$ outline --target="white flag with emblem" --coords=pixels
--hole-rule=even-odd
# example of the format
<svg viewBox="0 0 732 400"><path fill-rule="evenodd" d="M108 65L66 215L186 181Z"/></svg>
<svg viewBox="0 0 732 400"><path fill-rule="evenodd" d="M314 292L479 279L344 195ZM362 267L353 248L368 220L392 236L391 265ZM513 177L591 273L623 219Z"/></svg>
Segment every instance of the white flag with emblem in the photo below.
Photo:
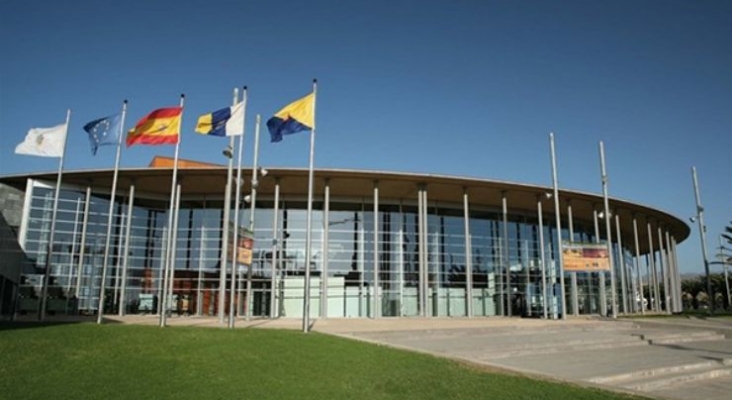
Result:
<svg viewBox="0 0 732 400"><path fill-rule="evenodd" d="M67 134L67 126L65 123L49 128L31 128L26 135L25 140L16 147L15 152L17 154L30 155L48 157L62 157L65 142Z"/></svg>

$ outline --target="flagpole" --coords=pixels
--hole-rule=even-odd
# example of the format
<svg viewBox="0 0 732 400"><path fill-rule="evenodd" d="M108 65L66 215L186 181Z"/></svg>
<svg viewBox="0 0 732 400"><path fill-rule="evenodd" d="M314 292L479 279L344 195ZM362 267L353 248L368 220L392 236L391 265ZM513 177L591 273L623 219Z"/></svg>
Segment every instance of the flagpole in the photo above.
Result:
<svg viewBox="0 0 732 400"><path fill-rule="evenodd" d="M310 279L311 236L312 218L313 181L314 170L314 154L316 127L315 115L317 92L317 79L313 79L313 125L311 130L310 141L308 184L307 214L306 225L305 274L304 290L303 313L303 324L302 328L304 333L309 332L309 313Z"/></svg>
<svg viewBox="0 0 732 400"><path fill-rule="evenodd" d="M235 186L236 186L234 200L234 230L232 236L232 249L231 272L230 288L229 307L229 314L228 327L233 329L235 325L234 320L236 316L235 309L236 304L235 299L237 292L238 268L238 241L240 204L241 182L241 172L243 141L243 134L239 137L237 171Z"/></svg>
<svg viewBox="0 0 732 400"><path fill-rule="evenodd" d="M167 277L171 265L173 265L175 256L171 251L173 247L173 221L175 208L179 151L181 139L181 130L185 95L181 93L179 105L182 109L179 117L178 136L176 143L174 155L174 161L171 185L171 189L168 220L168 228L170 232L167 237L166 250L167 259L163 266L164 270L163 276ZM166 327L167 311L167 288L164 284L161 294L161 302L159 326Z"/></svg>
<svg viewBox="0 0 732 400"><path fill-rule="evenodd" d="M248 230L254 237L254 218L256 207L256 199L258 183L258 161L259 139L261 120L261 116L257 113L256 118L254 145L254 150L251 187L250 202L250 210ZM251 303L252 297L251 293L252 289L253 259L248 268L246 287L246 319L249 320L251 315L249 306Z"/></svg>
<svg viewBox="0 0 732 400"><path fill-rule="evenodd" d="M614 259L612 247L611 225L608 194L608 180L605 163L604 145L602 141L600 141L599 146L601 166L601 177L603 192L605 221L606 229L607 248L608 252L610 270L612 309L612 318L617 318L617 310L618 306L617 301L615 274Z"/></svg>
<svg viewBox="0 0 732 400"><path fill-rule="evenodd" d="M223 153L229 158L227 172L227 178L225 186L225 192L223 210L223 216L220 263L219 292L218 307L219 323L224 323L225 315L225 298L226 284L228 248L228 228L230 215L231 192L233 161L233 154L235 143L235 137L230 135L228 149ZM235 106L238 101L238 88L234 88L234 92L232 105Z"/></svg>
<svg viewBox="0 0 732 400"><path fill-rule="evenodd" d="M557 248L557 254L555 257L559 265L560 282L561 290L561 318L562 320L566 319L566 306L565 293L564 270L562 255L561 215L560 214L559 195L557 173L554 137L553 133L550 133L550 141L552 168L553 192L556 222Z"/></svg>
<svg viewBox="0 0 732 400"><path fill-rule="evenodd" d="M103 309L105 294L105 290L107 271L109 259L109 253L111 236L114 206L115 204L119 165L121 154L121 147L127 105L128 101L124 99L122 108L121 119L118 134L117 148L115 162L111 192L109 203L107 225L102 272L102 278L100 283L100 287L97 318L96 323L101 325L103 318Z"/></svg>
<svg viewBox="0 0 732 400"><path fill-rule="evenodd" d="M234 202L235 211L234 220L234 227L233 240L231 277L230 292L231 292L229 306L229 328L233 329L235 325L235 294L237 293L238 271L238 241L241 187L242 186L241 177L242 158L244 143L244 131L239 138L236 184L236 192ZM245 86L242 91L242 98L244 110L244 125L245 127L247 92L247 87Z"/></svg>
<svg viewBox="0 0 732 400"><path fill-rule="evenodd" d="M41 306L39 313L39 320L42 321L45 319L49 278L51 260L53 252L53 246L59 199L65 155L68 141L68 130L70 119L71 109L67 109L66 124L65 130L66 129L62 154L59 162L59 166L55 191L49 239L46 256L44 273L42 283Z"/></svg>
<svg viewBox="0 0 732 400"><path fill-rule="evenodd" d="M181 193L181 189L183 178L177 180L176 184L175 201L173 209L173 216L174 214L172 229L172 235L168 237L171 243L169 251L171 255L168 260L169 266L168 270L167 289L166 295L169 303L173 298L175 263L175 256L177 253L177 247L180 201Z"/></svg>

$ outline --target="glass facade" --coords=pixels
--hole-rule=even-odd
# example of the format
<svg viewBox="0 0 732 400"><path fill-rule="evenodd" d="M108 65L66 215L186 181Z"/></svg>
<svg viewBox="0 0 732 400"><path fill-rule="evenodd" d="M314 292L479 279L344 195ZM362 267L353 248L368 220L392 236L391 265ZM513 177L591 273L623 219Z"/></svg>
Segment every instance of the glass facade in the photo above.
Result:
<svg viewBox="0 0 732 400"><path fill-rule="evenodd" d="M541 233L537 215L510 212L504 216L502 210L471 206L467 226L462 204L427 203L426 212L426 236L420 239L420 212L415 199L381 199L375 216L373 199L359 200L332 197L327 218L323 200L315 201L312 215L310 315L316 318L325 312L328 317L491 316L501 315L543 317L545 304L549 316L561 314L557 236L554 224L544 221ZM60 195L48 286L48 314L98 312L105 248L108 252L104 313L160 314L167 240L170 236L167 200L151 198L143 193L118 195L115 203L108 249L106 243L109 196L92 192L88 199L86 187L64 187ZM261 194L254 211L253 228L254 243L251 269L239 264L234 303L238 314L259 317L302 317L307 214L305 201L280 197L276 216L273 195ZM172 296L166 307L170 312L185 315L218 315L221 274L223 213L221 195L189 197L182 196L177 225ZM41 181L32 181L23 247L32 262L22 273L17 310L30 314L38 309L51 226L54 189ZM599 314L601 301L611 302L610 279L600 279L599 273L577 272L575 278L565 273L567 313ZM595 228L575 223L573 237L574 241L596 242ZM616 263L629 271L634 259L629 251L615 248ZM249 226L251 208L245 203L239 217L240 226ZM228 312L231 273L227 273L224 310ZM577 311L569 288L576 283ZM246 292L248 276L252 290L248 297ZM569 230L563 230L562 239L569 239Z"/></svg>

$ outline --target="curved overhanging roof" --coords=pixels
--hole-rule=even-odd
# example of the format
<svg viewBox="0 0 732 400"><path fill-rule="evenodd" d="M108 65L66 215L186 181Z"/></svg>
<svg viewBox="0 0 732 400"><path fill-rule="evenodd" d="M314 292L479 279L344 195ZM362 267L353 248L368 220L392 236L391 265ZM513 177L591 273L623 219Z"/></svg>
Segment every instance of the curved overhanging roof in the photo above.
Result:
<svg viewBox="0 0 732 400"><path fill-rule="evenodd" d="M546 224L554 225L554 202L546 196L553 191L551 187L492 180L453 176L357 170L317 169L314 173L314 192L317 200L323 198L325 180L329 182L331 196L338 198L361 198L367 201L373 198L373 186L378 183L380 203L385 204L392 200L417 203L417 192L422 185L427 188L429 201L462 207L463 193L467 191L471 209L492 209L500 211L504 194L510 214L517 213L536 215L538 200L542 201ZM689 236L691 230L686 223L669 213L643 205L623 200L611 198L609 202L612 213L620 218L622 239L625 247L634 248L633 217L637 220L640 252L647 253L649 248L647 223L651 224L654 249L658 249L658 226L668 232L679 244ZM148 168L120 168L118 190L125 191L134 183L137 199L151 198L167 201L170 195L172 168ZM183 200L207 197L223 197L227 174L227 167L207 167L178 168ZM274 193L275 181L279 182L281 195L307 198L308 169L268 168L268 176L259 179L258 194L267 196ZM603 199L601 195L569 190L560 190L561 212L566 221L567 205L571 205L575 226L582 224L593 226L593 210L603 210ZM89 185L98 191L110 192L113 176L113 169L64 171L62 183L84 186ZM0 182L23 189L28 178L55 182L57 174L52 172L0 177ZM242 176L246 179L242 193L250 192L251 169L242 169ZM617 234L613 225L613 238Z"/></svg>

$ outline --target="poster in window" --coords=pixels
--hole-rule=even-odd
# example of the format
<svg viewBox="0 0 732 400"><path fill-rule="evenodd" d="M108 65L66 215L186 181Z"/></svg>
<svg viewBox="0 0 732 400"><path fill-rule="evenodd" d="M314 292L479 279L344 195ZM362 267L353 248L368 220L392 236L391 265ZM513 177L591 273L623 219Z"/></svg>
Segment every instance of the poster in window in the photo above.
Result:
<svg viewBox="0 0 732 400"><path fill-rule="evenodd" d="M564 241L562 247L562 260L565 271L587 272L598 271L609 271L610 267L607 244L605 243L586 243L568 242Z"/></svg>

